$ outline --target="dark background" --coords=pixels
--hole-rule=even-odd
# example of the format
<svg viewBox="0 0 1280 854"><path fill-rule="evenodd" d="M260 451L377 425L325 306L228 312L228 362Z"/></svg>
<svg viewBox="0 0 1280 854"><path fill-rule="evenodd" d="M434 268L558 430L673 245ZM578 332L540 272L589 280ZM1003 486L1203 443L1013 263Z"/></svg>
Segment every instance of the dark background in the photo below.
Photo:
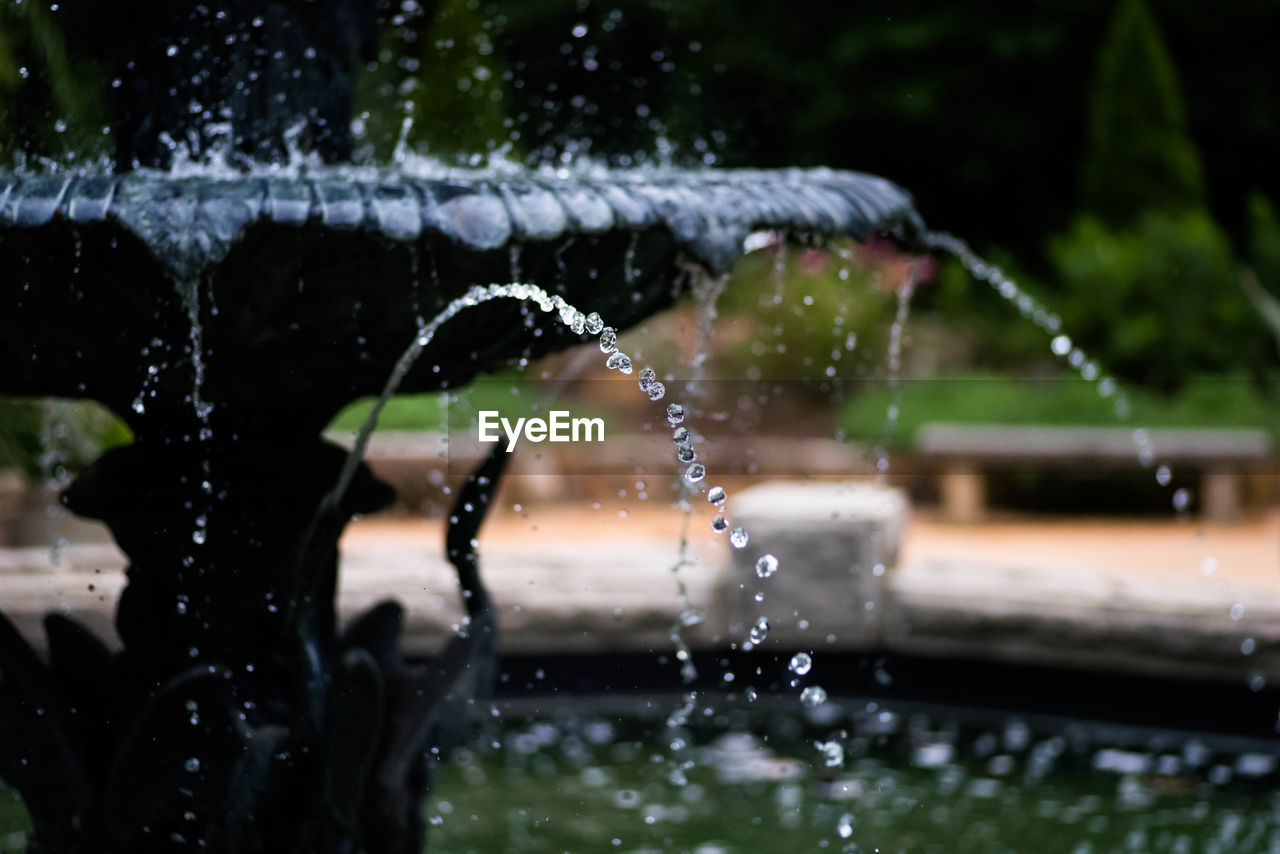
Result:
<svg viewBox="0 0 1280 854"><path fill-rule="evenodd" d="M1246 379L1255 398L1274 402L1280 303L1267 322L1267 294L1280 294L1280 180L1274 165L1280 137L1274 98L1280 88L1279 3L1258 1L1126 0L951 2L778 3L761 0L552 0L534 3L514 0L370 0L383 3L381 32L359 74L355 114L357 161L386 163L399 148L462 164L482 165L491 156L546 168L589 161L610 166L828 166L880 173L910 189L929 225L958 234L1013 273L1024 287L1060 313L1075 342L1118 377L1168 397L1194 379ZM72 168L111 157L112 79L80 51L70 10L27 0L0 7L0 159L23 169ZM949 371L1042 372L1048 353L1041 333L1029 324L1010 324L1009 308L987 289L944 263L915 300L913 322L944 327ZM819 305L823 289L843 284L806 281ZM812 334L800 330L790 350L801 352ZM1203 414L1213 424L1221 405Z"/></svg>

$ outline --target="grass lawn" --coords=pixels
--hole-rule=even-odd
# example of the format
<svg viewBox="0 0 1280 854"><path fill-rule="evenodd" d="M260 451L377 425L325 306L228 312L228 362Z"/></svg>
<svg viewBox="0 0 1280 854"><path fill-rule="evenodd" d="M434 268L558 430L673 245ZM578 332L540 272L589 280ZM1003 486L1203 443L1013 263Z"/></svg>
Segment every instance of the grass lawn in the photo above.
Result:
<svg viewBox="0 0 1280 854"><path fill-rule="evenodd" d="M899 420L888 442L895 447L909 446L918 427L931 422L1082 426L1140 426L1154 429L1184 427L1261 428L1280 440L1280 389L1271 397L1245 377L1207 377L1189 381L1176 393L1167 397L1139 388L1124 388L1132 411L1128 421L1119 420L1113 410L1114 399L1100 396L1097 385L1071 375L1047 379L1032 379L984 374L962 374L932 378L903 378L900 385ZM879 442L885 439L888 409L894 396L888 388L878 386L859 394L845 405L838 422L850 441Z"/></svg>

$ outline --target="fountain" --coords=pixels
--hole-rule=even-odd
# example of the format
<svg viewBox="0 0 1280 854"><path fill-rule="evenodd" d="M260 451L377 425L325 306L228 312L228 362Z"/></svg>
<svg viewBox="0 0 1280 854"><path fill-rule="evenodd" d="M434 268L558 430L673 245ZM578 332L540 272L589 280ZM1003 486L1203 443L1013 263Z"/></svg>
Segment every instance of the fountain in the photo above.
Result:
<svg viewBox="0 0 1280 854"><path fill-rule="evenodd" d="M371 0L316 4L243 0L220 12L186 0L130 17L130 38L94 38L99 60L118 78L115 169L0 176L0 347L0 393L97 399L130 424L136 442L103 455L63 495L73 512L105 521L131 562L115 622L123 647L118 653L66 616L48 615L46 662L0 617L0 775L23 795L39 851L418 851L424 842L421 808L438 754L456 738L462 714L492 679L497 629L478 573L474 540L506 455L492 455L461 489L447 540L471 621L440 658L425 665L406 663L396 652L401 610L388 601L339 632L334 611L338 537L349 517L386 506L392 495L358 460L318 436L341 406L362 395L458 387L479 374L581 343L581 331L540 322L529 301L464 297L473 284L531 282L622 330L669 305L706 276L727 272L751 232L767 228L800 239L889 237L916 247L923 229L905 191L871 175L825 170L572 172L371 169L342 164L352 151L347 122L356 63L376 27L378 10ZM232 151L228 168L193 174L166 171L179 147L198 151L214 124ZM78 2L64 15L91 34L103 10ZM302 165L284 162L299 150L309 152Z"/></svg>

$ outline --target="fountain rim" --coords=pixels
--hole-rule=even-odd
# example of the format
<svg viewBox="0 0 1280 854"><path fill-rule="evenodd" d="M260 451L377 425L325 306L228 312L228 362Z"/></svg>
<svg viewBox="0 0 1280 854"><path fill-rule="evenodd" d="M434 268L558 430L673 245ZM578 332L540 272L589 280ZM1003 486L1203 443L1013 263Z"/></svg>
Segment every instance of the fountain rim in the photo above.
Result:
<svg viewBox="0 0 1280 854"><path fill-rule="evenodd" d="M0 172L0 233L44 227L62 221L78 228L112 222L139 236L159 263L177 277L190 278L219 263L246 228L261 222L293 227L316 225L337 230L363 230L394 242L411 242L435 233L468 251L485 252L508 245L624 230L635 232L665 226L688 255L714 273L726 273L744 252L743 241L754 231L779 231L813 239L847 236L861 243L882 234L906 249L919 250L926 229L909 193L889 180L865 173L826 168L677 170L656 168L568 171L442 168L435 173L338 165L267 173L188 175L150 171L32 175Z"/></svg>

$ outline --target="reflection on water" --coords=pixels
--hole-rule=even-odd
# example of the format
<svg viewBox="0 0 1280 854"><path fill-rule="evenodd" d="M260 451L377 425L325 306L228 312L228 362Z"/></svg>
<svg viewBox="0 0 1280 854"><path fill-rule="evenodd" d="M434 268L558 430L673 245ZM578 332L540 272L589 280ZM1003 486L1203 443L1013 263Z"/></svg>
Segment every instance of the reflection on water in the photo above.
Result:
<svg viewBox="0 0 1280 854"><path fill-rule="evenodd" d="M706 719L707 731L686 733L697 761L683 786L670 783L666 755L677 746L661 743L639 722L604 717L497 724L447 763L429 811L431 852L657 852L703 854L746 852L879 852L940 854L1153 852L1243 854L1280 851L1280 799L1276 798L1277 762L1273 753L1215 749L1197 737L1147 734L1136 744L1101 744L1077 723L1060 732L1037 732L1018 719L987 729L964 728L921 715L903 716L869 703L851 713L834 701L805 725L790 715L741 718L748 728Z"/></svg>
<svg viewBox="0 0 1280 854"><path fill-rule="evenodd" d="M883 854L1109 854L1271 854L1280 850L1280 744L1155 731L1103 736L1079 721L1051 729L1012 717L996 725L957 724L945 712L904 714L871 701L832 700L798 718L789 703L779 712L721 704L698 708L676 729L628 716L498 717L445 763L428 810L431 854L630 852L634 854L753 854L757 852ZM0 786L0 854L25 851L29 821L15 793ZM676 783L669 771L675 753L695 759Z"/></svg>

